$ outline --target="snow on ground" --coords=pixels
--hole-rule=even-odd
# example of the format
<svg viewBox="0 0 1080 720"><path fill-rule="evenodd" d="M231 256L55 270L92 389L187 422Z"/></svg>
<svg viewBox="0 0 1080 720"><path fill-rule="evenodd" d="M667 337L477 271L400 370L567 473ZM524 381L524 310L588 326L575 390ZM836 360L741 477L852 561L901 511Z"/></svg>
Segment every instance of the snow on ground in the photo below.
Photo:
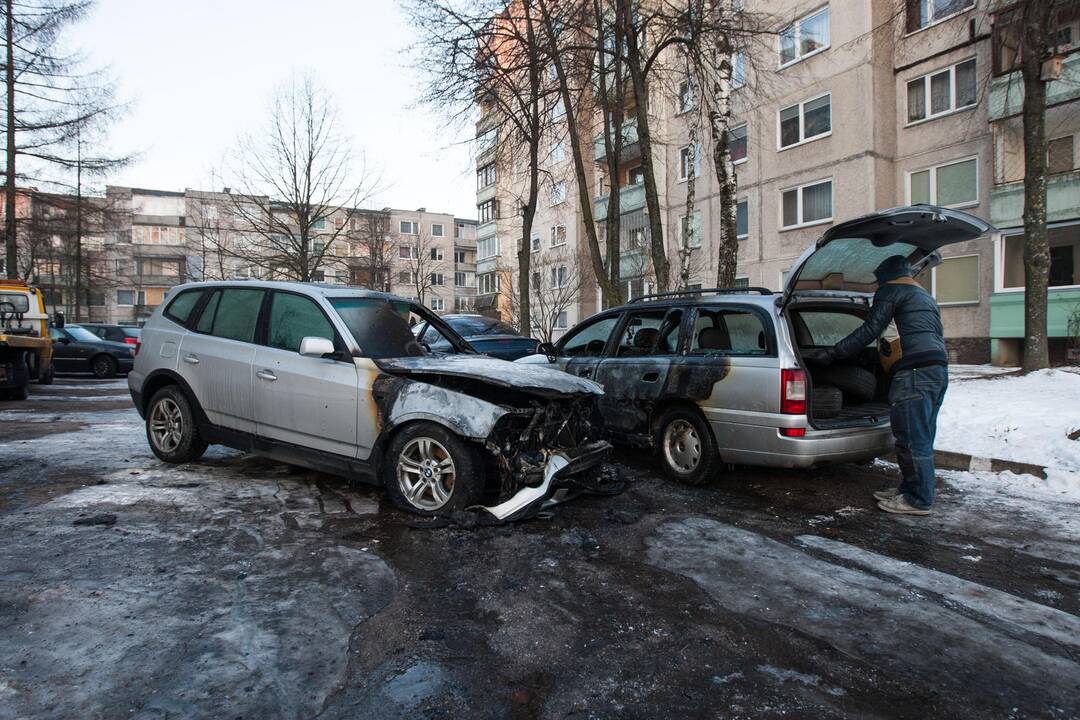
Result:
<svg viewBox="0 0 1080 720"><path fill-rule="evenodd" d="M1047 466L1048 489L1080 496L1080 440L1069 440L1068 435L1080 429L1080 369L1050 369L1023 375L1001 376L1012 369L983 366L959 366L950 369L950 384L938 421L936 449Z"/></svg>

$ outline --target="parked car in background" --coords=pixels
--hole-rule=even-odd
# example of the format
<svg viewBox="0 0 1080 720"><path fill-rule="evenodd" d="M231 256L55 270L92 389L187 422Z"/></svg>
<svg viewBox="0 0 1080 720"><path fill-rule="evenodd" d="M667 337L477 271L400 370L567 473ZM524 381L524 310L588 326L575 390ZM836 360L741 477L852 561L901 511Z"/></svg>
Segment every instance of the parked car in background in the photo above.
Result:
<svg viewBox="0 0 1080 720"><path fill-rule="evenodd" d="M669 477L689 483L702 482L723 463L802 468L826 463L867 460L892 450L887 375L874 345L847 363L810 371L801 358L805 349L830 347L863 323L876 282L873 271L885 257L906 254L917 272L941 262L937 250L945 245L972 240L993 229L983 221L963 212L922 205L885 210L833 226L795 262L782 293L760 288L715 289L648 296L592 316L572 329L556 345L540 347L548 353L521 359L518 363L553 363L569 373L594 380L604 387L596 422L614 439L655 449Z"/></svg>
<svg viewBox="0 0 1080 720"><path fill-rule="evenodd" d="M502 521L520 516L546 501L565 481L596 469L611 449L607 442L594 440L590 418L601 389L595 383L546 368L524 366L475 354L451 327L421 305L392 295L352 288L288 282L248 281L242 283L208 282L177 286L145 324L135 368L128 380L134 403L145 420L148 442L155 455L168 463L196 461L213 442L308 467L383 485L394 504L417 513L434 514L481 506ZM410 331L418 323L426 323L455 354L432 354Z"/></svg>
<svg viewBox="0 0 1080 720"><path fill-rule="evenodd" d="M50 328L50 333L53 343L53 365L58 372L92 372L96 378L110 378L119 373L128 373L132 369L136 352L136 346L103 339L80 325L68 324L61 328Z"/></svg>
<svg viewBox="0 0 1080 720"><path fill-rule="evenodd" d="M80 323L81 326L95 334L102 339L117 342L121 342L130 345L137 345L141 330L138 326Z"/></svg>
<svg viewBox="0 0 1080 720"><path fill-rule="evenodd" d="M512 326L500 320L477 314L450 314L442 316L442 320L451 326L476 352L504 360L513 360L536 353L539 341L535 339L523 336ZM450 344L438 336L438 332L425 323L420 323L412 329L415 335L435 352L453 352Z"/></svg>

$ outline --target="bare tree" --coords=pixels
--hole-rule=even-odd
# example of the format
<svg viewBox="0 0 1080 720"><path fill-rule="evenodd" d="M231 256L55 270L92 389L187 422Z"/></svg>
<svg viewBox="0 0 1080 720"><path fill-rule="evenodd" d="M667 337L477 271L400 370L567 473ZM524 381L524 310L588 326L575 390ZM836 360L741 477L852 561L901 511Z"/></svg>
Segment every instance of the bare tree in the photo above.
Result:
<svg viewBox="0 0 1080 720"><path fill-rule="evenodd" d="M409 257L403 259L401 265L409 275L409 284L414 292L417 300L422 304L426 304L429 294L436 294L432 289L446 285L446 268L450 267L452 273L452 263L448 265L444 253L444 249L426 227L421 227L422 223L417 223L417 234L399 234L396 244L399 248L405 248Z"/></svg>
<svg viewBox="0 0 1080 720"><path fill-rule="evenodd" d="M350 258L350 283L375 290L390 292L393 245L391 233L391 220L389 210L365 210L350 218L349 240L351 245Z"/></svg>
<svg viewBox="0 0 1080 720"><path fill-rule="evenodd" d="M548 249L535 257L529 285L531 295L530 304L532 319L530 334L545 342L553 342L557 331L566 328L567 313L579 303L582 290L592 281L585 250L569 251L564 247ZM506 279L504 289L510 300L510 321L516 323L519 319L519 309L521 305L521 288L514 280L516 275L511 268L505 268L503 274Z"/></svg>
<svg viewBox="0 0 1080 720"><path fill-rule="evenodd" d="M344 240L348 221L377 189L377 180L354 155L347 139L337 132L337 115L328 92L308 76L295 77L277 89L273 97L268 122L261 134L242 136L229 165L229 173L236 178L231 207L238 229L250 237L243 259L270 273L305 282L321 276L326 266L342 264L333 252L339 238ZM339 214L346 220L339 227L330 221Z"/></svg>

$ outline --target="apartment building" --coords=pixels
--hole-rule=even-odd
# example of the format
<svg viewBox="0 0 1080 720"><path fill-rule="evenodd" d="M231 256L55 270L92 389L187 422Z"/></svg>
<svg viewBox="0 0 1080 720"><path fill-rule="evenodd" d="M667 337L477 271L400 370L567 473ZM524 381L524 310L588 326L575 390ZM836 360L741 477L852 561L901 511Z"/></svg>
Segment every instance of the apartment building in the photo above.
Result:
<svg viewBox="0 0 1080 720"><path fill-rule="evenodd" d="M20 273L42 288L50 309L67 311L70 318L111 323L142 323L174 285L194 280L225 280L255 278L288 279L293 274L267 255L267 242L239 216L236 197L228 191L187 190L177 191L108 186L103 197L84 199L82 230L83 291L76 307L73 289L74 197L27 191L20 192L19 215ZM420 300L438 313L472 307L475 298L476 222L447 214L386 208L379 210L341 208L315 224L307 251L323 256L313 275L314 281L373 288ZM276 204L260 198L244 210L256 218L260 207L274 212Z"/></svg>
<svg viewBox="0 0 1080 720"><path fill-rule="evenodd" d="M1022 325L1022 181L1019 83L1001 30L1008 3L967 0L908 0L899 19L893 0L746 0L744 7L776 18L775 34L736 55L732 152L738 179L739 284L781 289L790 265L829 225L884 207L923 202L959 208L995 223L1003 233L946 249L944 263L920 279L939 301L951 356L961 362L1015 362ZM697 110L689 82L673 90L654 89L648 101L665 241L673 262L684 231L692 222L697 246L691 256L691 286L715 285L719 206L717 187L707 132L689 157L690 124ZM1067 320L1077 303L1077 207L1080 203L1075 139L1080 125L1080 97L1077 17L1064 14L1058 19L1063 62L1060 79L1051 83L1047 122L1052 154L1050 189L1052 257L1051 332L1063 353ZM624 294L631 298L652 289L647 252L649 233L637 130L632 120L623 128L625 146L618 162ZM488 244L487 263L512 267L514 250L498 218L484 226L484 204L514 192L497 181L478 191L482 236ZM564 234L571 246L581 238L577 188L551 153L552 196L566 204L560 215L572 217ZM594 138L595 185L589 189L597 219L605 217L608 199L603 137ZM601 299L595 289L582 293L573 314L578 319L598 310ZM478 160L478 169L498 152L499 139L480 132L477 139L489 145ZM694 217L686 218L687 178L695 176ZM502 310L493 300L487 310Z"/></svg>

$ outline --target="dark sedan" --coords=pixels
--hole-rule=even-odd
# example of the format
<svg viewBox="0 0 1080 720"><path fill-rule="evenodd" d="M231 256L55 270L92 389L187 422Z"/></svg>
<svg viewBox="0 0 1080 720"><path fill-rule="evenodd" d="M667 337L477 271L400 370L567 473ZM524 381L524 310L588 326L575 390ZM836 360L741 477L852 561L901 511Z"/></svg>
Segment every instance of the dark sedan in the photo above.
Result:
<svg viewBox="0 0 1080 720"><path fill-rule="evenodd" d="M104 340L118 342L133 346L137 344L141 332L141 328L134 326L81 323L80 326L88 330Z"/></svg>
<svg viewBox="0 0 1080 720"><path fill-rule="evenodd" d="M112 378L118 373L127 373L132 369L136 347L125 343L104 340L89 330L78 325L67 325L63 328L49 328L53 343L53 365L57 372L91 372L98 378Z"/></svg>
<svg viewBox="0 0 1080 720"><path fill-rule="evenodd" d="M522 336L510 325L500 320L477 314L450 314L441 317L478 352L493 357L506 360L514 360L537 352L538 340ZM446 340L433 328L424 323L413 329L416 336L435 352L452 352L450 343Z"/></svg>

